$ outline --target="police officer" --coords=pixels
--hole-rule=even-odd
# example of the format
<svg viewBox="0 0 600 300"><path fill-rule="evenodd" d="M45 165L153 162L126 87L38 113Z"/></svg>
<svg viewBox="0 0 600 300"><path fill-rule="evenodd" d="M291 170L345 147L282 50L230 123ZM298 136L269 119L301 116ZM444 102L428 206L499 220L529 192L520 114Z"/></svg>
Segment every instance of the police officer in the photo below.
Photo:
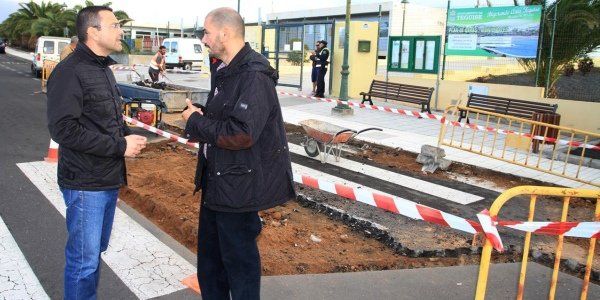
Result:
<svg viewBox="0 0 600 300"><path fill-rule="evenodd" d="M316 94L317 82L318 75L320 67L316 67L316 63L317 61L316 56L321 46L320 41L316 41L315 49L311 54L309 58L312 62L311 78L312 86L312 91L311 96L313 96Z"/></svg>
<svg viewBox="0 0 600 300"><path fill-rule="evenodd" d="M315 95L317 97L324 97L325 85L325 75L327 72L327 66L329 63L328 59L329 59L330 52L327 46L327 41L323 40L319 41L320 46L318 52L315 56L315 65L318 69L317 83L317 87Z"/></svg>

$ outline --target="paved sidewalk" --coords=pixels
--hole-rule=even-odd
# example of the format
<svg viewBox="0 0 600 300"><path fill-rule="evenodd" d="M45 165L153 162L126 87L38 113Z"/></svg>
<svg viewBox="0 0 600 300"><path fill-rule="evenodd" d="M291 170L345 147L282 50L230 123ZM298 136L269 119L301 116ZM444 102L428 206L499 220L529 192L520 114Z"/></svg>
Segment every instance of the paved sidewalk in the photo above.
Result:
<svg viewBox="0 0 600 300"><path fill-rule="evenodd" d="M26 60L30 60L31 61L33 59L32 54L21 50L9 47L6 47L5 49L7 54L9 54Z"/></svg>
<svg viewBox="0 0 600 300"><path fill-rule="evenodd" d="M439 299L458 300L474 298L477 280L478 265L466 266L363 272L277 276L266 276L262 278L261 291L261 299L296 300L305 300L391 299L400 300L407 299ZM486 299L512 299L516 297L517 281L520 265L516 263L492 265L486 293ZM527 273L527 280L525 286L525 299L542 299L547 298L552 269L535 263L529 263ZM560 272L557 289L556 299L579 299L582 280ZM197 299L197 295L189 289L155 299ZM600 295L600 285L590 284L588 295L588 299L598 299Z"/></svg>

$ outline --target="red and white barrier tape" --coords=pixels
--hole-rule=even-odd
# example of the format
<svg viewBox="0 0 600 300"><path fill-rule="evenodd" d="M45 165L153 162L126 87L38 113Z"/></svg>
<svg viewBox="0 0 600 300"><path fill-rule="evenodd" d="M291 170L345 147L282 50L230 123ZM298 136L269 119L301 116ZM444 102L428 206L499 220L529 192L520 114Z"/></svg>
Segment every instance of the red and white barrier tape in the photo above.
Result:
<svg viewBox="0 0 600 300"><path fill-rule="evenodd" d="M362 188L348 186L340 183L336 183L325 180L321 178L315 178L308 176L294 173L293 178L295 182L320 190L341 196L348 199L360 202L386 210L391 212L409 217L413 219L422 220L473 234L482 231L480 225L476 222L452 215L433 208L410 201L396 197L373 192Z"/></svg>
<svg viewBox="0 0 600 300"><path fill-rule="evenodd" d="M502 226L533 233L551 235L562 235L571 237L590 238L600 238L600 222L531 222L509 221L497 221L492 219L486 209L477 215L479 223L472 220L462 218L439 210L397 197L376 193L361 188L351 187L338 183L334 183L324 180L294 173L294 181L301 184L373 206L398 214L418 220L422 220L469 233L484 232L487 237L498 251L502 251L503 247L496 226Z"/></svg>
<svg viewBox="0 0 600 300"><path fill-rule="evenodd" d="M541 234L554 235L561 235L573 237L590 238L600 237L600 222L540 222L496 221L491 219L488 212L484 211L477 215L480 221L478 222L449 214L443 211L393 196L378 193L356 187L352 187L339 183L334 183L319 178L293 173L293 181L320 190L341 196L345 198L363 203L414 219L421 220L473 234L483 231L498 251L502 251L503 247L500 237L495 226L503 226L523 231ZM199 148L198 143L192 143L185 139L173 134L166 132L127 116L123 116L125 121L172 140L192 147Z"/></svg>
<svg viewBox="0 0 600 300"><path fill-rule="evenodd" d="M135 71L135 65L133 66L113 65L115 66L110 66L110 68L114 71Z"/></svg>
<svg viewBox="0 0 600 300"><path fill-rule="evenodd" d="M136 71L136 67L149 67L149 65L137 64L135 64L131 66L117 65L110 66L110 68L114 71Z"/></svg>
<svg viewBox="0 0 600 300"><path fill-rule="evenodd" d="M461 123L456 121L448 121L445 117L438 115L416 111L406 110L382 106L370 105L347 101L347 105L355 107L388 112L396 114L418 117L423 117L421 118L436 120L447 125L458 127L471 129L480 131L495 132L505 135L512 134L518 135L550 143L557 143L563 145L569 145L575 147L583 147L587 149L600 151L600 146L581 143L582 142L561 140L555 138L540 136L536 136L526 133L518 133L514 131L482 126L481 125ZM278 91L279 94L292 96L320 101L324 102L341 103L341 100L329 98L322 98L286 92L282 91Z"/></svg>
<svg viewBox="0 0 600 300"><path fill-rule="evenodd" d="M152 126L146 124L136 119L123 115L124 120L129 123L136 125L136 126L147 130L156 134L177 142L196 148L199 148L199 144L190 142L186 139L174 134L164 131Z"/></svg>
<svg viewBox="0 0 600 300"><path fill-rule="evenodd" d="M477 215L482 228L481 228L484 233L486 237L492 244L495 249L500 252L503 252L504 248L499 234L495 225L495 220L490 216L489 211L485 209Z"/></svg>
<svg viewBox="0 0 600 300"><path fill-rule="evenodd" d="M557 235L563 234L563 235L572 237L591 238L600 238L599 224L600 222L533 222L503 221L499 221L497 225L511 228L526 232L530 232L538 234Z"/></svg>

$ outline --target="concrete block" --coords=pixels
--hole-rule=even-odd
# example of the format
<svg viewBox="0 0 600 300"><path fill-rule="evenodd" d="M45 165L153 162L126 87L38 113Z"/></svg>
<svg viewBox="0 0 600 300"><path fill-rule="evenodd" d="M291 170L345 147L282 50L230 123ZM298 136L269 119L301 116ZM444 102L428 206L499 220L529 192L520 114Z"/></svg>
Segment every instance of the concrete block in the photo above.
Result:
<svg viewBox="0 0 600 300"><path fill-rule="evenodd" d="M421 150L421 154L423 154L428 156L441 158L446 156L445 153L444 149L437 147L429 145L422 145Z"/></svg>
<svg viewBox="0 0 600 300"><path fill-rule="evenodd" d="M445 155L444 149L429 145L423 145L421 148L421 153L417 157L416 161L421 164L423 164L422 171L432 173L439 168L443 170L447 170L451 163L451 161L443 158Z"/></svg>

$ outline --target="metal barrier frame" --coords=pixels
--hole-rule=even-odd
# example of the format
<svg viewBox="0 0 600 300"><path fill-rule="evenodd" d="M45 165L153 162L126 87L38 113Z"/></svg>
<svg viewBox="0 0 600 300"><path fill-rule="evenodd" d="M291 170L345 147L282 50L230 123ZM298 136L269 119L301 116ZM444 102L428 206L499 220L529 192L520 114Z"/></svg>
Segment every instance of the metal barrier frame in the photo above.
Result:
<svg viewBox="0 0 600 300"><path fill-rule="evenodd" d="M565 174L569 156L566 154L565 165L562 172L558 172L552 171L555 160L558 147L553 147L552 157L550 166L550 170L539 167L542 154L542 150L537 154L538 158L538 163L534 166L527 163L532 153L531 146L527 152L527 156L524 163L516 161L516 151L512 160L505 157L506 143L504 143L501 156L494 156L493 154L496 143L498 132L493 132L492 151L492 155L483 152L483 144L485 141L485 135L481 142L481 146L479 151L473 150L473 141L472 139L469 148L463 147L463 143L465 132L463 131L460 143L453 143L454 131L454 126L450 124L453 128L449 144L444 139L449 121L449 116L452 116L452 120L456 120L457 114L462 110L467 111L467 115L473 112L476 116L475 120L479 120L480 115L487 115L485 124L473 124L487 127L493 127L497 128L501 125L500 120L504 119L508 121L508 127L515 123L520 123L520 132L523 132L523 124L530 124L533 133L536 127L545 127L544 137L546 137L550 128L557 129L557 135L560 140L561 133L570 133L570 142L573 142L576 135L581 135L585 136L583 143L584 145L594 139L600 139L600 134L536 121L506 115L484 110L456 105L450 105L445 109L443 122L441 122L441 128L438 140L438 147L442 145L474 153L540 171L580 182L600 187L600 183L594 183L579 178L580 171L584 160L584 156L587 149L583 148L579 161L576 173L574 177ZM547 144L545 140L538 142L542 147ZM491 116L497 118L497 121L490 123ZM567 154L572 149L572 145L568 145Z"/></svg>
<svg viewBox="0 0 600 300"><path fill-rule="evenodd" d="M51 60L44 60L43 63L42 67L42 71L41 84L42 92L46 93L46 88L48 79L51 73L58 63L58 62Z"/></svg>
<svg viewBox="0 0 600 300"><path fill-rule="evenodd" d="M490 216L495 219L505 203L517 196L522 195L530 195L530 204L528 218L529 222L533 221L536 202L538 196L551 196L563 198L563 205L562 209L561 222L566 222L569 204L571 198L596 198L596 206L594 216L594 221L600 221L600 190L590 190L563 188L531 186L520 186L508 190L503 193L495 200L490 209ZM480 300L485 298L485 295L491 255L493 247L490 241L486 239L482 252L476 291L475 299ZM525 278L530 248L531 232L525 233L525 241L523 249L523 258L521 264L517 295L517 299L522 299L524 294ZM561 256L563 245L563 235L559 235L557 239L557 245L553 271L550 287L549 295L548 299L554 299L556 290ZM583 285L580 299L587 299L587 295L596 242L596 238L591 238L589 246Z"/></svg>

